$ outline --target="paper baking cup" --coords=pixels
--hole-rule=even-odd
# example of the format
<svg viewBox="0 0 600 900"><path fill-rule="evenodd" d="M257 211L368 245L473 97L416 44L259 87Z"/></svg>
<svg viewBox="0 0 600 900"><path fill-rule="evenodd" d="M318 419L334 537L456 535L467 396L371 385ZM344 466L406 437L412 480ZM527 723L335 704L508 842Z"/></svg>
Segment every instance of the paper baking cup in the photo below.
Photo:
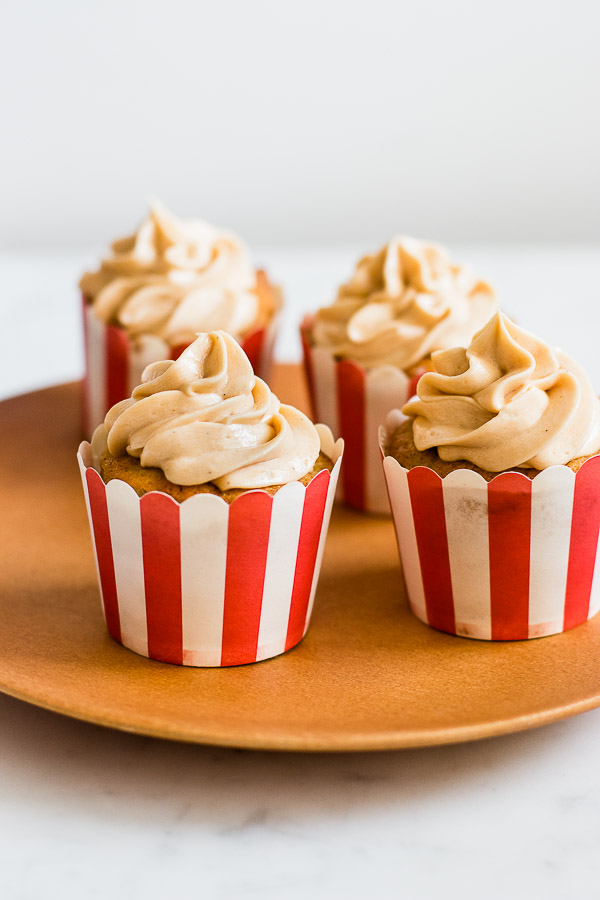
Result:
<svg viewBox="0 0 600 900"><path fill-rule="evenodd" d="M165 359L176 359L189 344L172 346L156 335L143 335L132 341L123 328L102 322L94 312L91 304L83 296L83 321L86 365L83 396L83 433L90 438L95 428L103 421L108 410L116 403L131 396L133 389L141 383L143 371L147 365ZM266 381L269 377L278 322L277 311L266 327L254 331L242 341L241 345L249 359L255 373Z"/></svg>
<svg viewBox="0 0 600 900"><path fill-rule="evenodd" d="M448 633L486 640L518 640L560 633L586 621L600 609L600 563L597 566L600 522L600 455L587 460L576 474L567 466L551 466L532 479L520 473L502 473L489 482L472 470L458 469L443 478L426 466L406 470L392 457L384 457L384 469L411 610L423 622ZM403 417L391 415L380 435L382 446Z"/></svg>
<svg viewBox="0 0 600 900"><path fill-rule="evenodd" d="M366 370L360 365L350 361L336 359L329 350L312 345L309 338L313 320L307 317L301 325L304 365L312 406L313 418L328 425L333 433L342 436L345 445L344 466L340 481L340 487L343 499L348 505L367 512L390 515L389 503L381 465L381 458L378 442L378 429L390 411L403 405L415 391L415 386L422 372L412 378L396 367L387 365Z"/></svg>
<svg viewBox="0 0 600 900"><path fill-rule="evenodd" d="M247 664L277 656L295 646L303 638L309 624L344 444L334 442L329 428L318 425L323 450L335 463L333 470L319 472L306 487L298 481L285 485L272 496L261 490L246 492L229 504L214 494L197 494L179 504L165 493L151 492L140 498L129 484L115 479L106 484L92 465L90 444L82 442L78 455L89 520L106 623L112 637L136 653L158 660L181 665L214 667Z"/></svg>

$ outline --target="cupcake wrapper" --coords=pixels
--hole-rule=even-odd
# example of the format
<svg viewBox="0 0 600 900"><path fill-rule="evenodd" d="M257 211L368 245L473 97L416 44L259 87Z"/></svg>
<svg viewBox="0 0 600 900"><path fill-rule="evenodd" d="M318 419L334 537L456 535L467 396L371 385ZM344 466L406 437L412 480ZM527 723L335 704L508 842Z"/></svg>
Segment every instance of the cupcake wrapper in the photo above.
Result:
<svg viewBox="0 0 600 900"><path fill-rule="evenodd" d="M296 645L305 635L310 619L342 454L342 442L334 443L329 429L318 425L324 451L336 461L332 472L320 471L306 487L298 481L285 485L273 496L259 490L244 493L229 505L217 495L197 494L180 504L164 493L152 492L140 498L129 484L115 479L106 485L92 465L90 444L81 443L78 456L96 560L101 595L107 627L113 638L137 653L158 660L181 665L213 667L246 664L276 656Z"/></svg>
<svg viewBox="0 0 600 900"><path fill-rule="evenodd" d="M83 320L86 368L84 382L83 433L90 438L96 426L102 422L109 409L116 403L130 396L134 388L141 383L142 373L147 365L165 359L176 359L188 345L171 346L155 335L143 335L133 342L124 329L114 325L107 325L96 316L91 306L83 296ZM267 327L255 330L244 339L241 344L258 376L267 380L270 372L279 316L275 313Z"/></svg>
<svg viewBox="0 0 600 900"><path fill-rule="evenodd" d="M600 523L600 455L586 462L576 474L567 466L553 466L532 479L520 473L502 473L488 483L476 472L459 468L443 478L426 466L407 470L392 457L384 457L384 469L410 605L416 616L431 627L453 634L488 640L518 640L564 632L594 616L600 607L600 564L597 565ZM380 434L381 447L401 418L392 416Z"/></svg>
<svg viewBox="0 0 600 900"><path fill-rule="evenodd" d="M338 434L343 438L345 446L344 463L340 486L344 502L351 506L364 511L389 515L390 511L385 482L381 468L381 458L378 442L378 428L392 409L402 406L414 392L418 378L410 378L401 370L392 366L382 366L367 370L354 362L336 359L329 350L311 345L309 338L312 320L308 317L301 326L304 366L312 404L313 418L328 425L334 434Z"/></svg>

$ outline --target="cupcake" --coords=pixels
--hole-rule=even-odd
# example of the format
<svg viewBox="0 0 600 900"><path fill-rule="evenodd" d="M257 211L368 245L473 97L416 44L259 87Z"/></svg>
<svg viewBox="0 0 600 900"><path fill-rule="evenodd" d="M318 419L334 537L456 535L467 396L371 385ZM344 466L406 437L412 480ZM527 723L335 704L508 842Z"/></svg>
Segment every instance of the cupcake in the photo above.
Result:
<svg viewBox="0 0 600 900"><path fill-rule="evenodd" d="M335 302L304 322L302 327L305 367L315 416L325 422L345 439L345 462L342 483L345 501L356 508L376 513L388 513L389 509L377 441L377 428L389 411L402 405L412 393L419 376L431 367L431 352L469 342L474 333L485 324L496 308L495 296L489 285L476 279L468 269L452 262L444 248L407 237L397 237L381 250L360 260L350 281L340 288Z"/></svg>
<svg viewBox="0 0 600 900"><path fill-rule="evenodd" d="M84 274L80 284L83 298L86 371L84 386L84 428L89 436L111 406L130 395L147 364L167 358L174 359L194 340L196 333L220 329L226 331L242 344L258 374L267 378L270 366L277 315L281 305L281 291L270 283L263 271L254 269L248 250L238 237L200 221L179 221L157 204L153 204L149 216L132 236L117 240L97 271Z"/></svg>
<svg viewBox="0 0 600 900"><path fill-rule="evenodd" d="M551 348L498 312L474 338L468 348L453 348L431 354L432 370L420 378L415 396L390 416L380 435L385 474L410 605L420 620L442 631L481 639L518 640L559 633L587 621L600 607L600 571L595 570L600 522L600 403L584 370L564 352Z"/></svg>
<svg viewBox="0 0 600 900"><path fill-rule="evenodd" d="M254 376L248 357L229 334L219 331L199 335L176 361L166 360L149 365L131 397L114 406L96 430L91 445L84 441L78 451L108 631L116 640L140 654L165 662L197 666L225 666L255 662L283 653L302 640L309 623L342 452L342 441L335 443L328 427L313 424L301 411L281 403L262 380Z"/></svg>

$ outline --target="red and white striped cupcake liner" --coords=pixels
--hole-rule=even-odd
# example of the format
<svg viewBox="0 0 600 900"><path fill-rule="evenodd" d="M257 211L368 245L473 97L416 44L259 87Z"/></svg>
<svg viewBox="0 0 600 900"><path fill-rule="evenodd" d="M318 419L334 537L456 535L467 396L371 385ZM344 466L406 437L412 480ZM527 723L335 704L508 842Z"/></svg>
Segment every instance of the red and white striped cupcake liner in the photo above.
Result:
<svg viewBox="0 0 600 900"><path fill-rule="evenodd" d="M80 446L78 456L89 520L106 623L113 638L138 654L173 664L209 667L240 665L264 660L289 650L303 638L309 625L343 450L343 442L335 442L328 428L318 425L323 451L335 462L332 472L325 470L317 474L307 486L295 481L282 487L272 496L260 490L246 492L229 504L214 494L197 494L179 504L165 493L151 492L140 498L129 484L115 479L106 484L92 465L91 446L85 441Z"/></svg>
<svg viewBox="0 0 600 900"><path fill-rule="evenodd" d="M600 455L585 462L576 474L567 466L551 466L532 479L520 473L502 473L488 482L472 470L458 468L443 478L426 466L407 470L392 457L384 457L384 468L410 606L417 617L434 628L453 634L488 640L519 640L561 633L588 620L600 610L600 571L599 550L600 512ZM379 436L383 454L389 433L404 419L398 411L390 415Z"/></svg>
<svg viewBox="0 0 600 900"><path fill-rule="evenodd" d="M85 371L83 397L83 430L85 436L91 437L96 426L103 421L108 410L116 403L131 396L133 389L141 383L142 373L147 365L165 359L176 359L188 345L171 346L162 339L154 335L143 335L133 341L123 328L101 321L96 315L91 304L83 296L83 323L86 367ZM278 323L277 312L266 327L253 331L241 343L256 375L267 381L270 372Z"/></svg>
<svg viewBox="0 0 600 900"><path fill-rule="evenodd" d="M351 361L337 359L328 349L315 346L311 343L310 336L313 320L308 316L301 325L304 365L312 406L313 418L328 425L333 433L342 436L345 445L344 467L340 481L340 487L344 503L367 512L389 515L390 511L385 482L381 467L381 458L378 442L378 429L390 411L403 405L414 393L416 384L422 372L412 378L396 367L387 365L366 370L360 365Z"/></svg>

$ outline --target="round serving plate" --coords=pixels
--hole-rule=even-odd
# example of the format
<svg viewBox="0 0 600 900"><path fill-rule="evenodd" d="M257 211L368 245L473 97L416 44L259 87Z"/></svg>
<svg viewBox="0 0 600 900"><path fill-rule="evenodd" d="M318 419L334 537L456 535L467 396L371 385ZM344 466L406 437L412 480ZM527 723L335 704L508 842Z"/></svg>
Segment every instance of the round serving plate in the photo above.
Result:
<svg viewBox="0 0 600 900"><path fill-rule="evenodd" d="M515 643L481 642L439 634L421 623L408 612L391 520L370 518L339 507L333 515L311 627L303 643L285 655L255 665L218 669L193 669L149 661L118 645L105 633L84 503L75 455L80 436L79 385L70 384L21 396L0 404L0 473L2 488L2 539L0 543L0 690L36 705L101 725L170 739L247 748L310 751L353 751L425 746L483 738L538 726L600 705L600 617L559 636ZM297 367L279 366L272 383L281 399L307 406L300 371Z"/></svg>

